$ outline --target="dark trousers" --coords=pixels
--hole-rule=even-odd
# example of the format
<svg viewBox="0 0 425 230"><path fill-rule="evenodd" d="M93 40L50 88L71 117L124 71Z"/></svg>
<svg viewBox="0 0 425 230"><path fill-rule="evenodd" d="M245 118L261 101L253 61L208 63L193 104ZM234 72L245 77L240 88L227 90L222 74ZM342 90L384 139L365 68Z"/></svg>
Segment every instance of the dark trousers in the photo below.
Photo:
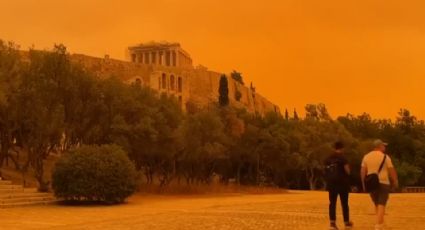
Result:
<svg viewBox="0 0 425 230"><path fill-rule="evenodd" d="M349 222L349 204L348 206L349 193L348 191L340 190L329 190L329 202L330 200L329 209L329 215L330 221L336 221L336 207L338 195L339 195L342 207L344 222Z"/></svg>

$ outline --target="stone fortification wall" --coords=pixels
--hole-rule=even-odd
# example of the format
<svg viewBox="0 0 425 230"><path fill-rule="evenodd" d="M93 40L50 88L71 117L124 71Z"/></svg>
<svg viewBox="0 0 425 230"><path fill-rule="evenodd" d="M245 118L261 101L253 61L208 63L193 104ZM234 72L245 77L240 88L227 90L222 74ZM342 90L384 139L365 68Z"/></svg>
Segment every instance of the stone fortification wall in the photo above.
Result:
<svg viewBox="0 0 425 230"><path fill-rule="evenodd" d="M218 99L218 91L220 78L222 74L217 72L211 71L204 67L190 68L184 68L154 65L149 65L124 61L108 58L99 58L78 54L74 54L70 56L72 61L81 65L87 70L93 73L100 78L107 78L113 76L117 77L128 83L138 80L145 86L149 87L159 92L175 95L179 100L184 110L187 102L191 102L198 106L202 107L207 106L212 103L216 103ZM259 94L254 92L251 88L243 85L229 77L228 76L229 88L229 98L232 105L239 108L244 108L248 111L254 113L258 113L263 115L269 112L280 112L278 107ZM235 96L237 90L242 95L238 101Z"/></svg>

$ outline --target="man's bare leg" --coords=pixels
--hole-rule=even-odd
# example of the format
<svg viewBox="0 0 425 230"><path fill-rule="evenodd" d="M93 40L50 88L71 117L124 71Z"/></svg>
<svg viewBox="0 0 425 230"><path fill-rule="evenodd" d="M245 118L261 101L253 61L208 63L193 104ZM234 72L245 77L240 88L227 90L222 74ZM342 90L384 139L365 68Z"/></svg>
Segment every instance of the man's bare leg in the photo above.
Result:
<svg viewBox="0 0 425 230"><path fill-rule="evenodd" d="M383 205L377 205L376 207L377 223L375 227L376 230L379 230L383 228L384 222L385 210L385 206Z"/></svg>
<svg viewBox="0 0 425 230"><path fill-rule="evenodd" d="M381 224L381 226L384 222L385 210L385 206L383 205L378 205L377 208L377 224Z"/></svg>

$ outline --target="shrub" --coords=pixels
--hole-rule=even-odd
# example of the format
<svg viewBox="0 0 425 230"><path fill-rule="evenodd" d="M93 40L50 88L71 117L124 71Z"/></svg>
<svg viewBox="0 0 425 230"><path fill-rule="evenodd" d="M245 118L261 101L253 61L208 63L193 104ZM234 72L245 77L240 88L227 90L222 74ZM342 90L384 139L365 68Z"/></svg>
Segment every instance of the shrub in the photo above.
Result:
<svg viewBox="0 0 425 230"><path fill-rule="evenodd" d="M101 146L84 146L70 151L56 163L52 176L53 181L52 186L56 197L69 201L89 201L111 203L122 203L128 197L136 191L136 171L134 165L128 158L126 152L116 145L103 145Z"/></svg>

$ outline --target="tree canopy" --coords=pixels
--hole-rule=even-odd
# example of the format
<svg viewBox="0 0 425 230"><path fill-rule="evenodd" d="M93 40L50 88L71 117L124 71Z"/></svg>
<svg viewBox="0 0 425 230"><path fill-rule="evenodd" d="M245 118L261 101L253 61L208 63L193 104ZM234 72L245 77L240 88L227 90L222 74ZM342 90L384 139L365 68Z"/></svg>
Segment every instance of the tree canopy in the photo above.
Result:
<svg viewBox="0 0 425 230"><path fill-rule="evenodd" d="M346 154L352 164L354 185L359 183L359 170L361 159L371 148L371 141L378 137L390 143L388 150L400 175L402 185L425 185L425 122L417 118L407 109L400 109L396 120L374 119L368 114L339 116L335 119L331 117L324 104L305 105L306 117L300 117L295 109L291 115L286 109L284 116L273 112L262 116L229 106L228 83L227 77L223 75L220 80L218 103L207 108L190 108L189 103L185 114L175 97L161 94L138 84L125 84L116 75L105 79L99 79L71 60L64 45L55 45L51 51L30 50L26 55L20 52L15 44L0 41L0 168L11 159L17 169L24 173L31 169L42 190L48 189L50 179L45 176L45 159L52 154L60 155L79 146L113 144L120 146L125 151L149 184L157 183L162 186L183 179L187 184L210 183L216 176L223 183L234 181L239 184L277 186L298 189L321 189L324 185L322 170L323 159L332 152L332 143L341 140L347 145ZM17 152L27 153L27 157L24 163L17 160Z"/></svg>

